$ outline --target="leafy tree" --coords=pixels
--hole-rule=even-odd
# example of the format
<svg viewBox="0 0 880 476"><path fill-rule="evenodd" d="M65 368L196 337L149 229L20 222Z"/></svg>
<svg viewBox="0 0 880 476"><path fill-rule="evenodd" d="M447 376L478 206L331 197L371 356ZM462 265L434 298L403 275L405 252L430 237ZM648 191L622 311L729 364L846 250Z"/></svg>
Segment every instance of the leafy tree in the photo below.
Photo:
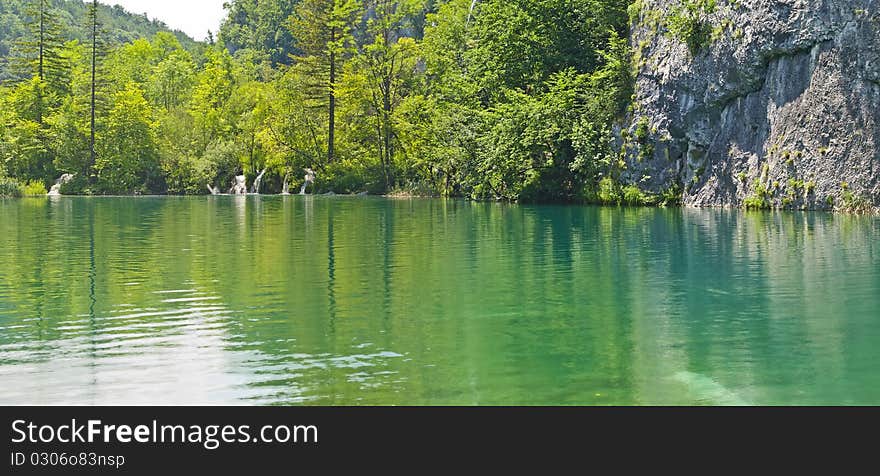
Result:
<svg viewBox="0 0 880 476"><path fill-rule="evenodd" d="M545 201L617 201L641 199L637 190L623 190L617 183L621 169L614 124L622 121L632 94L625 0L244 0L231 1L218 44L192 44L154 22L93 1L34 0L30 17L24 14L25 0L9 0L0 5L0 52L9 47L8 35L15 35L30 68L18 82L0 86L0 169L12 184L29 184L32 192L64 173L77 173L77 180L64 189L69 193L208 193L208 185L226 190L236 174L254 176L266 169L265 190L280 191L283 183L296 187L306 168L319 169L319 191L384 193L401 187L422 192L485 199ZM146 27L122 33L123 25ZM74 39L60 45L63 35Z"/></svg>
<svg viewBox="0 0 880 476"><path fill-rule="evenodd" d="M98 190L104 193L117 194L144 193L162 190L162 180L159 171L159 158L155 126L151 108L139 86L135 82L131 82L115 95L112 108L107 116L106 127L99 145L98 161L95 166L98 179Z"/></svg>
<svg viewBox="0 0 880 476"><path fill-rule="evenodd" d="M183 106L188 98L194 86L196 77L196 66L188 52L181 49L171 52L153 68L150 78L146 83L149 90L149 96L152 100L154 105L162 107L167 110Z"/></svg>
<svg viewBox="0 0 880 476"><path fill-rule="evenodd" d="M4 127L3 148L5 169L10 176L24 181L31 180L49 181L54 173L51 155L48 146L47 131L43 123L43 115L46 108L47 89L45 83L36 76L29 81L17 84L9 93L4 102L10 116Z"/></svg>
<svg viewBox="0 0 880 476"><path fill-rule="evenodd" d="M101 64L107 52L103 27L99 17L99 12L97 0L93 0L88 9L86 17L89 31L89 61L90 75L89 90L90 98L89 102L90 124L89 146L90 156L83 174L89 177L93 177L93 170L97 163L97 122L98 110L104 102L99 96L99 90L104 84L102 74L103 70Z"/></svg>
<svg viewBox="0 0 880 476"><path fill-rule="evenodd" d="M219 40L234 55L243 50L264 51L273 65L290 64L292 55L297 54L294 37L287 25L298 0L234 0L224 5L229 12L219 32Z"/></svg>
<svg viewBox="0 0 880 476"><path fill-rule="evenodd" d="M417 62L417 45L414 40L403 36L403 32L412 18L424 8L424 2L419 0L371 0L368 4L368 9L373 13L367 21L366 31L370 40L363 48L356 62L356 69L366 76L360 88L367 97L370 108L375 114L375 135L378 154L382 168L386 189L391 189L395 184L394 160L398 138L394 121L397 108L411 90L415 82ZM368 115L370 111L363 111Z"/></svg>
<svg viewBox="0 0 880 476"><path fill-rule="evenodd" d="M232 57L225 50L213 49L206 54L206 63L195 79L196 86L193 90L192 99L189 104L190 112L194 116L195 127L199 135L195 146L202 151L213 141L219 138L228 138L232 133L231 117L225 113L224 107L234 91L235 79L233 70L234 66Z"/></svg>
<svg viewBox="0 0 880 476"><path fill-rule="evenodd" d="M32 74L22 74L22 64L16 60L8 63L2 60L15 57L16 44L23 41L33 43L35 37L28 25L35 17L31 12L41 1L45 3L47 12L57 20L62 38L87 43L89 36L88 26L84 20L91 2L80 0L3 0L0 4L0 81L12 79L29 79ZM107 33L106 37L109 44L118 45L128 43L140 38L151 38L161 32L176 37L186 50L196 53L203 46L180 31L172 31L162 22L149 19L141 14L132 14L117 6L99 4L98 7ZM32 60L37 57L34 53L27 56ZM47 78L51 81L51 74L47 74Z"/></svg>
<svg viewBox="0 0 880 476"><path fill-rule="evenodd" d="M282 177L292 177L305 169L321 162L325 157L326 151L323 139L324 119L310 103L310 97L306 91L307 80L302 73L302 68L290 67L273 83L267 97L268 115L266 122L265 140L276 152Z"/></svg>
<svg viewBox="0 0 880 476"><path fill-rule="evenodd" d="M46 83L50 92L61 94L67 89L67 66L61 53L64 46L64 35L58 15L49 0L32 0L25 9L26 20L25 25L29 34L16 42L17 65L20 77L28 80L35 77ZM38 122L42 122L42 111L38 111Z"/></svg>
<svg viewBox="0 0 880 476"><path fill-rule="evenodd" d="M336 154L335 147L338 76L345 61L352 54L354 37L352 31L361 6L355 0L303 0L296 6L291 25L291 31L297 40L296 46L303 53L296 60L303 65L305 74L310 79L308 90L313 101L317 101L320 106L326 98L327 115L327 162L332 163Z"/></svg>

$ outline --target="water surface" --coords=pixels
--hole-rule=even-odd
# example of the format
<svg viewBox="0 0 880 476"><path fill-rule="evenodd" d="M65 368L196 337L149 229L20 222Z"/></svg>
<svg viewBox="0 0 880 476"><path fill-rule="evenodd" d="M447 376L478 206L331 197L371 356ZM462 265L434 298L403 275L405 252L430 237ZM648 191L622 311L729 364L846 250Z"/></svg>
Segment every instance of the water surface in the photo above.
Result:
<svg viewBox="0 0 880 476"><path fill-rule="evenodd" d="M436 200L393 200L335 197L71 198L0 200L0 404L387 404L402 405L597 404L880 404L880 219L822 214L508 205Z"/></svg>

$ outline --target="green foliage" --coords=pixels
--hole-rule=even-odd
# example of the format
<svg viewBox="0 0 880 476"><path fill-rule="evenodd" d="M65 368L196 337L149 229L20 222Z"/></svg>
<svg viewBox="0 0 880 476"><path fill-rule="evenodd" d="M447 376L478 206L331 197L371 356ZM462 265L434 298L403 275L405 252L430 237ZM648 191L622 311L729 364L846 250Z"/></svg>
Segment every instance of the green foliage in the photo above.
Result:
<svg viewBox="0 0 880 476"><path fill-rule="evenodd" d="M665 190L661 194L659 198L659 204L662 206L676 206L681 204L683 198L682 193L681 187L676 184Z"/></svg>
<svg viewBox="0 0 880 476"><path fill-rule="evenodd" d="M629 19L630 25L634 24L638 22L645 8L643 0L635 0L628 6L627 11Z"/></svg>
<svg viewBox="0 0 880 476"><path fill-rule="evenodd" d="M40 0L3 0L0 4L0 58L28 57L28 63L32 64L35 57L32 47L21 43L33 44L34 38L32 34L35 7L39 7ZM108 38L113 45L120 45L134 41L140 38L150 38L160 32L165 32L174 36L189 50L195 51L202 47L180 31L173 31L162 22L148 19L145 15L131 13L118 6L99 4L100 13ZM53 49L60 49L64 39L86 42L88 35L85 19L89 2L81 0L42 0L51 25L52 35L55 39ZM0 81L17 78L22 80L24 72L16 61L7 63L0 60ZM56 73L64 73L63 68L59 63L61 69ZM31 74L25 74L24 79L29 78ZM51 57L47 63L53 62ZM50 72L50 77L55 73Z"/></svg>
<svg viewBox="0 0 880 476"><path fill-rule="evenodd" d="M236 175L246 175L249 183L264 170L264 191L279 193L283 183L298 187L307 168L318 171L317 191L341 193L408 191L420 194L520 201L587 201L630 205L672 203L681 199L679 188L658 196L619 183L623 160L615 142L613 125L623 121L633 93L627 2L607 0L299 0L238 0L230 2L218 45L196 45L159 27L118 42L117 28L126 18L102 7L97 11L99 46L93 83L90 33L81 27L72 34L66 8L51 0L64 29L53 50L62 71L58 85L30 71L22 82L0 88L0 155L3 171L19 182L53 183L62 173L76 174L62 193L109 194L205 194L209 187L227 191ZM634 135L646 157L653 152L649 122L637 122ZM85 5L73 0L78 21L86 17ZM15 37L26 37L23 27Z"/></svg>
<svg viewBox="0 0 880 476"><path fill-rule="evenodd" d="M621 196L618 184L610 177L605 177L599 181L598 188L598 192L595 197L598 198L598 202L602 204L619 204L621 200Z"/></svg>
<svg viewBox="0 0 880 476"><path fill-rule="evenodd" d="M623 203L632 206L648 204L651 200L635 185L629 185L624 187L622 192L623 198Z"/></svg>
<svg viewBox="0 0 880 476"><path fill-rule="evenodd" d="M870 200L853 192L847 182L841 182L841 197L843 202L842 209L849 212L858 213L868 212L873 209Z"/></svg>
<svg viewBox="0 0 880 476"><path fill-rule="evenodd" d="M642 117L637 121L635 126L634 137L639 147L639 159L644 160L648 159L654 154L655 148L650 136L650 120L646 117Z"/></svg>
<svg viewBox="0 0 880 476"><path fill-rule="evenodd" d="M29 197L33 197L46 196L48 193L48 191L43 183L35 181L31 181L21 186L21 196Z"/></svg>
<svg viewBox="0 0 880 476"><path fill-rule="evenodd" d="M19 183L13 179L0 175L0 198L21 197L22 193L21 187Z"/></svg>
<svg viewBox="0 0 880 476"><path fill-rule="evenodd" d="M219 40L233 55L244 54L248 51L266 53L268 60L274 65L291 63L291 56L301 53L297 50L295 40L287 25L298 0L232 0L227 5L228 14L219 31Z"/></svg>
<svg viewBox="0 0 880 476"><path fill-rule="evenodd" d="M113 109L109 112L99 145L98 158L95 167L98 179L97 190L105 194L121 194L144 193L162 190L162 178L159 172L158 148L156 143L155 128L151 115L151 110L141 90L133 81L115 95Z"/></svg>
<svg viewBox="0 0 880 476"><path fill-rule="evenodd" d="M673 8L666 19L666 23L669 35L687 45L691 53L695 55L712 42L713 29L706 17L714 12L716 8L716 0L682 0L681 5Z"/></svg>
<svg viewBox="0 0 880 476"><path fill-rule="evenodd" d="M772 191L764 184L759 179L755 184L755 188L754 193L745 199L743 205L747 209L767 209L771 208L771 203Z"/></svg>
<svg viewBox="0 0 880 476"><path fill-rule="evenodd" d="M604 177L593 187L588 188L584 198L587 203L606 205L649 206L667 206L680 204L681 194L680 188L674 186L657 195L647 193L634 184L622 185L611 177Z"/></svg>
<svg viewBox="0 0 880 476"><path fill-rule="evenodd" d="M409 99L428 113L414 113L415 107L407 107L408 135L417 137L424 153L410 154L430 158L419 167L441 194L459 194L474 198L539 201L580 200L586 187L595 189L602 174L617 166L618 159L612 145L611 124L622 115L632 94L628 43L617 32L626 30L627 16L624 5L601 2L564 2L488 1L479 3L473 11L471 1L455 0L442 5L435 15L429 15L422 52L427 61L427 90L423 97Z"/></svg>

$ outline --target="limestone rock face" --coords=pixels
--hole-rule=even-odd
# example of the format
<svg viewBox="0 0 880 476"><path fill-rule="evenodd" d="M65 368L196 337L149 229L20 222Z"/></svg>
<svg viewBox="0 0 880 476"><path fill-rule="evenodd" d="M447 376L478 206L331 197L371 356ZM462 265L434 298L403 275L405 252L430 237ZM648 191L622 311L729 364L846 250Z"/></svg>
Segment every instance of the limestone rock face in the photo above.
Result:
<svg viewBox="0 0 880 476"><path fill-rule="evenodd" d="M764 202L767 206L816 209L870 207L880 204L880 0L718 0L714 11L700 10L699 19L711 34L696 50L668 31L669 19L682 0L641 0L631 37L637 71L635 103L628 125L626 170L621 178L626 182L639 184L645 190L659 192L678 185L683 191L684 204L696 206L741 206L747 202Z"/></svg>

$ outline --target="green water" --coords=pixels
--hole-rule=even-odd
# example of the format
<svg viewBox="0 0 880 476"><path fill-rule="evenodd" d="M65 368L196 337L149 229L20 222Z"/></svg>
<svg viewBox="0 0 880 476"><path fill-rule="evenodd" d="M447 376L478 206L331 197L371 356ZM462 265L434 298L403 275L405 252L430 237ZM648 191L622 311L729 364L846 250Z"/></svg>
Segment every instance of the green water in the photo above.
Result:
<svg viewBox="0 0 880 476"><path fill-rule="evenodd" d="M880 404L880 219L821 214L500 205L454 201L308 197L84 198L0 200L0 404L393 404L398 405L599 404Z"/></svg>

